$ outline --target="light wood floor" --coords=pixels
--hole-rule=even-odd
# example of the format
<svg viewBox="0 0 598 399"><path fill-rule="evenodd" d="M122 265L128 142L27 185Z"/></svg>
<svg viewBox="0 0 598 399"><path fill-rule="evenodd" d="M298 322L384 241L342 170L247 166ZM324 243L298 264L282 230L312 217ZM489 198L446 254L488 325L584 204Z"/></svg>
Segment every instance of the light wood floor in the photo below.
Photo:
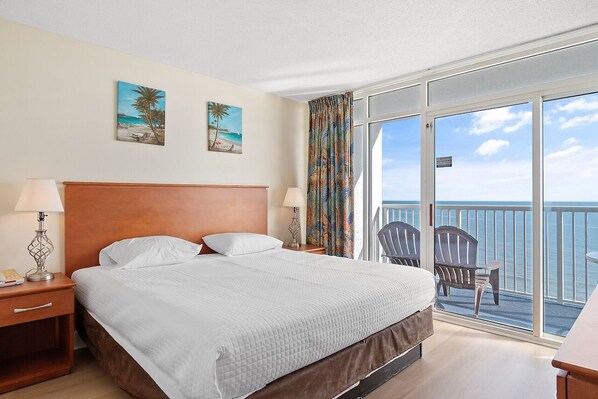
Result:
<svg viewBox="0 0 598 399"><path fill-rule="evenodd" d="M367 396L367 399L425 399L429 398L456 399L475 398L508 399L523 398L528 399L555 398L556 370L550 365L556 350L446 323L434 321L435 333L423 344L423 357L408 368Z"/></svg>
<svg viewBox="0 0 598 399"><path fill-rule="evenodd" d="M441 322L435 321L435 334L424 343L424 357L369 395L367 399L415 399L440 398L445 399L484 398L501 399L522 398L535 399L555 397L555 370L550 364L555 350ZM54 399L83 398L88 399L129 398L127 394L122 391L109 379L86 349L76 352L75 368L70 375L41 383L2 395L0 399L23 399L35 398Z"/></svg>

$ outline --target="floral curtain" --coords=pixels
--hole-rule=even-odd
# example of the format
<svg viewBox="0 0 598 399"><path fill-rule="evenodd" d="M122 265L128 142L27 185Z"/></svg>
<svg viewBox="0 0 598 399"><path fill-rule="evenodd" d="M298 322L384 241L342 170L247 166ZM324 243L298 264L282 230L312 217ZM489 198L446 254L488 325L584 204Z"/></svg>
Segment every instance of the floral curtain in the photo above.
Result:
<svg viewBox="0 0 598 399"><path fill-rule="evenodd" d="M309 102L310 120L308 160L307 219L307 243L326 247L328 255L353 257L354 229L353 206L353 96L351 92L343 94L320 98Z"/></svg>

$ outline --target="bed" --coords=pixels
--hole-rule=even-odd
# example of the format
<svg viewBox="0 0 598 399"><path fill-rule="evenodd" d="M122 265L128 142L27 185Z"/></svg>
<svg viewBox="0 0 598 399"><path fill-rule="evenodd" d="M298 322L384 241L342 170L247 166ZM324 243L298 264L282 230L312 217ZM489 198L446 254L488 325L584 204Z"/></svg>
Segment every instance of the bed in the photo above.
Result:
<svg viewBox="0 0 598 399"><path fill-rule="evenodd" d="M421 342L433 333L430 304L434 295L433 277L423 270L362 262L277 249L258 254L230 258L215 254L204 244L202 254L187 263L115 273L98 267L98 250L119 239L152 235L171 235L199 243L204 235L221 232L267 233L267 187L87 183L65 183L66 273L74 276L78 283L77 327L98 361L124 390L138 398L245 397L254 399L284 397L329 398L336 396L346 398L363 395L421 356ZM406 299L392 299L393 295L419 300L404 306L392 306ZM156 327L161 319L165 328ZM200 326L217 326L211 330ZM206 312L211 306L216 312Z"/></svg>

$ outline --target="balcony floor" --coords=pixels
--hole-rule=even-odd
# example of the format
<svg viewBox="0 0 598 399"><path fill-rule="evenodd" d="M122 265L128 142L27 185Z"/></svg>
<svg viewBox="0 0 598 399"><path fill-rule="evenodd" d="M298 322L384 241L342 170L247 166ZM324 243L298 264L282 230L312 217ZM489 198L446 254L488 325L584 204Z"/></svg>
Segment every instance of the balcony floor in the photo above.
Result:
<svg viewBox="0 0 598 399"><path fill-rule="evenodd" d="M479 319L500 323L529 330L532 330L532 296L501 292L499 305L495 305L491 291L486 291L483 296L479 314ZM544 332L560 336L565 336L581 311L582 306L573 304L561 304L551 300L546 300L544 308L545 316L545 323ZM473 317L474 303L473 290L456 289L452 288L448 297L444 296L441 288L436 307L450 312Z"/></svg>

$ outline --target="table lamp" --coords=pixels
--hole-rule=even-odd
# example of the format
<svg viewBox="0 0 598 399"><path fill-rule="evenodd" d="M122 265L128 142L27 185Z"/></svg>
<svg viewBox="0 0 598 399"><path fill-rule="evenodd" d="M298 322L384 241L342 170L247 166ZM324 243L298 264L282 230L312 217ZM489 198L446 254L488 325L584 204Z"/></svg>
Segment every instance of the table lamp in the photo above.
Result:
<svg viewBox="0 0 598 399"><path fill-rule="evenodd" d="M63 212L64 210L57 188L55 181L50 179L27 179L14 211L22 211L37 212L39 225L35 236L28 247L29 254L33 257L37 265L37 269L33 269L26 273L28 281L46 281L54 278L54 274L45 270L45 261L54 249L52 242L47 236L44 224L46 212ZM30 274L34 270L36 271Z"/></svg>
<svg viewBox="0 0 598 399"><path fill-rule="evenodd" d="M292 220L289 226L289 231L291 232L293 240L289 245L289 247L300 247L298 240L300 234L299 207L306 207L306 202L301 190L298 188L292 187L294 188L288 188L284 199L283 206L288 207L292 207L294 212Z"/></svg>

